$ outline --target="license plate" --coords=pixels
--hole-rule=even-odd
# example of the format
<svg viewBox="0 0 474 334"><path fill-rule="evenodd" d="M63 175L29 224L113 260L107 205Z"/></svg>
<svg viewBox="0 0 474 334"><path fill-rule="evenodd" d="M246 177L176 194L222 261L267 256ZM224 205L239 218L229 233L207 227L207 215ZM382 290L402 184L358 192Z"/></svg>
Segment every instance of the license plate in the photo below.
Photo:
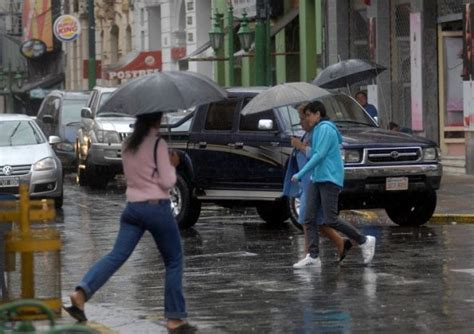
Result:
<svg viewBox="0 0 474 334"><path fill-rule="evenodd" d="M386 179L386 190L389 191L408 190L408 177L390 177Z"/></svg>
<svg viewBox="0 0 474 334"><path fill-rule="evenodd" d="M19 186L19 179L17 178L0 178L0 187L14 187Z"/></svg>

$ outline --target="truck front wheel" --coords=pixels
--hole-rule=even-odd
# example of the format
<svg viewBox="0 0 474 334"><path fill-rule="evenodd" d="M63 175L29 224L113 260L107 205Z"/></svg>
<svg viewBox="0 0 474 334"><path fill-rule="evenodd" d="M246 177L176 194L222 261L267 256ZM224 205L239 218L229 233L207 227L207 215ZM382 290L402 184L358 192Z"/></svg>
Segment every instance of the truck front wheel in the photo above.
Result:
<svg viewBox="0 0 474 334"><path fill-rule="evenodd" d="M291 216L290 209L289 201L286 197L282 199L279 199L273 202L266 202L259 204L256 208L259 215L264 221L270 224L280 224L287 220Z"/></svg>
<svg viewBox="0 0 474 334"><path fill-rule="evenodd" d="M290 219L292 223L297 229L302 230L303 230L303 225L299 223L300 207L301 206L300 199L299 197L291 197L290 196L289 201Z"/></svg>
<svg viewBox="0 0 474 334"><path fill-rule="evenodd" d="M177 181L175 187L171 190L170 195L172 210L172 212L180 228L184 229L189 228L195 225L199 217L201 209L201 202L196 198L192 196L191 188L186 181L186 179L180 175L177 175Z"/></svg>
<svg viewBox="0 0 474 334"><path fill-rule="evenodd" d="M387 214L393 222L401 226L419 226L426 223L432 216L435 210L437 201L436 191L432 190L415 193L409 196L401 196L391 201L385 208Z"/></svg>

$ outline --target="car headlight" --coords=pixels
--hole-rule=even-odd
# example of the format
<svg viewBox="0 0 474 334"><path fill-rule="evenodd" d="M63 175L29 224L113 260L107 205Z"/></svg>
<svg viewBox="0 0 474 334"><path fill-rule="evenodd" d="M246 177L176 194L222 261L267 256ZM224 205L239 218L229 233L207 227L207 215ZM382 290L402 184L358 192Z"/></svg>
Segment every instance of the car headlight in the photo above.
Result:
<svg viewBox="0 0 474 334"><path fill-rule="evenodd" d="M357 163L361 162L361 155L359 150L356 150L344 149L341 151L343 160L346 163Z"/></svg>
<svg viewBox="0 0 474 334"><path fill-rule="evenodd" d="M42 171L51 170L56 168L56 164L53 158L49 157L36 162L33 166L33 170L36 171Z"/></svg>
<svg viewBox="0 0 474 334"><path fill-rule="evenodd" d="M121 143L120 136L118 132L117 131L103 130L96 130L95 132L97 140L100 143Z"/></svg>
<svg viewBox="0 0 474 334"><path fill-rule="evenodd" d="M55 145L56 149L63 151L67 151L70 152L74 151L74 147L73 144L66 142L62 142Z"/></svg>
<svg viewBox="0 0 474 334"><path fill-rule="evenodd" d="M423 151L423 160L436 160L438 157L438 151L436 147L431 147L427 148L424 148Z"/></svg>

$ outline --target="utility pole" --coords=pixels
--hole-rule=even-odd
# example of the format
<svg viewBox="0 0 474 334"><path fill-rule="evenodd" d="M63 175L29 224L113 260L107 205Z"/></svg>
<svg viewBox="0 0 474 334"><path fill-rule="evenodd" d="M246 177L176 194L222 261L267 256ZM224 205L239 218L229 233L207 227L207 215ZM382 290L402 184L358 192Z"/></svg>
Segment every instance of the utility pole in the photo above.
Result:
<svg viewBox="0 0 474 334"><path fill-rule="evenodd" d="M88 87L91 91L96 84L96 61L95 38L95 23L94 4L94 0L88 0L88 56L89 54L88 63Z"/></svg>

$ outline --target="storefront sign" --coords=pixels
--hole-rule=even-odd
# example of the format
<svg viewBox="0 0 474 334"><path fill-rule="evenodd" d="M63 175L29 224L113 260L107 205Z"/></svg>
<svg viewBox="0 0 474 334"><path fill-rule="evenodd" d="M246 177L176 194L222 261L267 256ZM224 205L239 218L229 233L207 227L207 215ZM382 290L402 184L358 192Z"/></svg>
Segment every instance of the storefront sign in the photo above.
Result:
<svg viewBox="0 0 474 334"><path fill-rule="evenodd" d="M56 38L62 42L70 42L75 40L79 37L81 30L81 25L79 21L75 16L69 15L62 15L55 21L53 31Z"/></svg>
<svg viewBox="0 0 474 334"><path fill-rule="evenodd" d="M46 45L43 41L36 39L31 39L22 43L20 47L20 53L25 57L29 59L36 59L40 58L46 53L47 49Z"/></svg>
<svg viewBox="0 0 474 334"><path fill-rule="evenodd" d="M23 41L28 41L33 39L42 41L46 45L47 51L53 51L52 14L51 0L22 0L22 7Z"/></svg>
<svg viewBox="0 0 474 334"><path fill-rule="evenodd" d="M114 78L121 79L129 79L138 77L157 72L161 71L158 69L149 69L147 70L142 70L122 71L110 71L109 74L109 80L116 79Z"/></svg>
<svg viewBox="0 0 474 334"><path fill-rule="evenodd" d="M149 51L145 52L141 52L134 58L129 62L121 66L117 66L110 68L107 72L109 80L116 79L130 79L150 74L161 71L162 65L162 56L161 51Z"/></svg>

